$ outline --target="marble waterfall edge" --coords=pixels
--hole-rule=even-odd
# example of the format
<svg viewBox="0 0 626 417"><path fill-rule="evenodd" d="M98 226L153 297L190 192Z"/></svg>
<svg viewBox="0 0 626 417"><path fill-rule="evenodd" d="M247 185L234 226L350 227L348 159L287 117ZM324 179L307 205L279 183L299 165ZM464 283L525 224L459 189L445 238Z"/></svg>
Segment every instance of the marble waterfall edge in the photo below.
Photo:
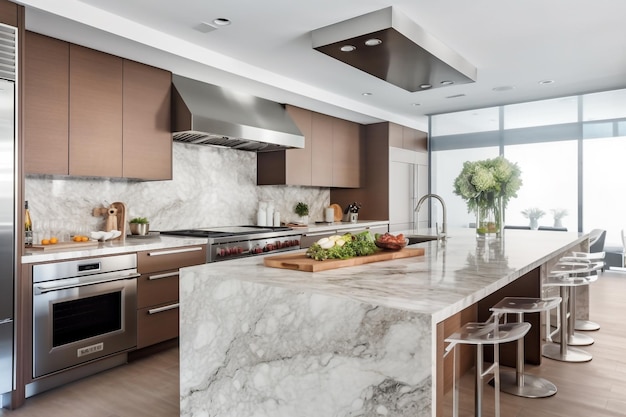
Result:
<svg viewBox="0 0 626 417"><path fill-rule="evenodd" d="M235 279L210 279L191 268L181 270L181 293L180 360L181 416L259 417L382 416L431 416L431 323L423 315L369 304L346 298L323 295Z"/></svg>

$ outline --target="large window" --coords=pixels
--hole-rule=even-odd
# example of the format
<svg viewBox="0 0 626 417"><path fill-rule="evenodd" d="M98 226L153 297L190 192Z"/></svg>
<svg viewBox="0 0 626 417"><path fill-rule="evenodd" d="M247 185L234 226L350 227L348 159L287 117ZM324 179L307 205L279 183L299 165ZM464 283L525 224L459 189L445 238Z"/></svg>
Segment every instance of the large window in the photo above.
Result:
<svg viewBox="0 0 626 417"><path fill-rule="evenodd" d="M453 150L444 151L433 153L432 162L432 176L438 180L433 183L433 192L440 195L446 203L448 227L467 227L476 220L475 214L468 213L465 202L461 197L454 194L454 181L461 171L465 161L472 160L479 160L497 157L499 151L497 147L488 147L484 148L477 148Z"/></svg>
<svg viewBox="0 0 626 417"><path fill-rule="evenodd" d="M442 196L448 204L448 223L452 226L466 226L474 221L473 215L467 213L465 202L453 193L453 182L461 169L463 162L491 158L499 154L520 165L524 184L516 197L510 201L505 214L505 223L511 225L528 225L528 220L521 213L524 209L536 207L547 213L538 221L542 226L554 226L553 211L565 209L568 213L561 222L570 231L588 232L596 228L607 230L606 246L621 246L621 230L626 227L626 219L621 202L626 200L623 170L626 152L626 89L445 114L430 116L431 189Z"/></svg>
<svg viewBox="0 0 626 417"><path fill-rule="evenodd" d="M614 137L616 138L595 139L583 140L583 224L591 228L598 228L607 230L605 244L611 246L621 246L621 230L626 228L626 188L624 163L626 162L626 137Z"/></svg>
<svg viewBox="0 0 626 417"><path fill-rule="evenodd" d="M530 144L505 146L504 156L509 160L518 164L522 172L523 185L518 193L518 197L510 200L505 215L506 225L529 225L529 220L522 215L521 211L530 208L540 208L545 214L538 222L540 226L554 226L553 214L555 210L566 209L568 214L562 219L562 225L570 231L578 231L577 219L578 215L577 205L578 199L578 150L577 141L561 141Z"/></svg>

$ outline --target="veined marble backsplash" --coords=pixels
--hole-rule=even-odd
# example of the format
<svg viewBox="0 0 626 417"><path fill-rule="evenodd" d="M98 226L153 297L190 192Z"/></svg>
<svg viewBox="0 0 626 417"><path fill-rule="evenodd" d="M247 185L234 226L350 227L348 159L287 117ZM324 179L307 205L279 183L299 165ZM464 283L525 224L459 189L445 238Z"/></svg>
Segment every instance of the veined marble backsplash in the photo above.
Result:
<svg viewBox="0 0 626 417"><path fill-rule="evenodd" d="M105 218L92 216L93 208L105 207L114 202L124 202L127 209L127 221L134 217L148 217L151 230L166 230L186 228L256 224L256 214L259 201L272 201L276 210L280 212L281 222L299 220L293 209L297 202L302 201L310 206L310 222L323 219L323 209L330 204L330 193L329 188L288 186L256 186L256 153L222 148L173 143L173 181L137 181L96 178L55 178L48 176L27 176L25 183L25 198L28 202L35 231L44 224L54 221L62 222L64 230L73 231L78 227L88 231L104 229Z"/></svg>

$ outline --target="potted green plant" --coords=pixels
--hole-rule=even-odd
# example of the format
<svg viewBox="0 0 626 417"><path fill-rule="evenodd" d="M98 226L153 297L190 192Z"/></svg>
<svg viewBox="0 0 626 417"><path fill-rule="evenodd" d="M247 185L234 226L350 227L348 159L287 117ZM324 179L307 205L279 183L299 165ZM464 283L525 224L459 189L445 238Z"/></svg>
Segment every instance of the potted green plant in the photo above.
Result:
<svg viewBox="0 0 626 417"><path fill-rule="evenodd" d="M531 229L534 230L538 229L538 219L544 216L545 212L542 210L538 208L534 207L535 208L530 208L526 209L521 212L525 217L529 219Z"/></svg>
<svg viewBox="0 0 626 417"><path fill-rule="evenodd" d="M294 212L300 217L300 223L304 224L308 224L309 207L306 203L302 202L298 202L294 208Z"/></svg>
<svg viewBox="0 0 626 417"><path fill-rule="evenodd" d="M143 217L136 217L132 219L131 218L130 222L130 228L131 234L136 235L147 235L149 232L149 222L147 218Z"/></svg>

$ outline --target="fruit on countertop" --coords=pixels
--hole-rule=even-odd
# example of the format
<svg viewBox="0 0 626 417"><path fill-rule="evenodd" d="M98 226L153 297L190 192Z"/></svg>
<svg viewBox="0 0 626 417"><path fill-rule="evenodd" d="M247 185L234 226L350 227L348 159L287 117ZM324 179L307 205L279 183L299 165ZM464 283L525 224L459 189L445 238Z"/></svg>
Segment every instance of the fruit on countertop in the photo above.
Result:
<svg viewBox="0 0 626 417"><path fill-rule="evenodd" d="M375 245L380 248L384 249L393 250L399 250L406 246L409 240L405 238L403 234L394 235L390 233L385 233L383 234L376 234Z"/></svg>

